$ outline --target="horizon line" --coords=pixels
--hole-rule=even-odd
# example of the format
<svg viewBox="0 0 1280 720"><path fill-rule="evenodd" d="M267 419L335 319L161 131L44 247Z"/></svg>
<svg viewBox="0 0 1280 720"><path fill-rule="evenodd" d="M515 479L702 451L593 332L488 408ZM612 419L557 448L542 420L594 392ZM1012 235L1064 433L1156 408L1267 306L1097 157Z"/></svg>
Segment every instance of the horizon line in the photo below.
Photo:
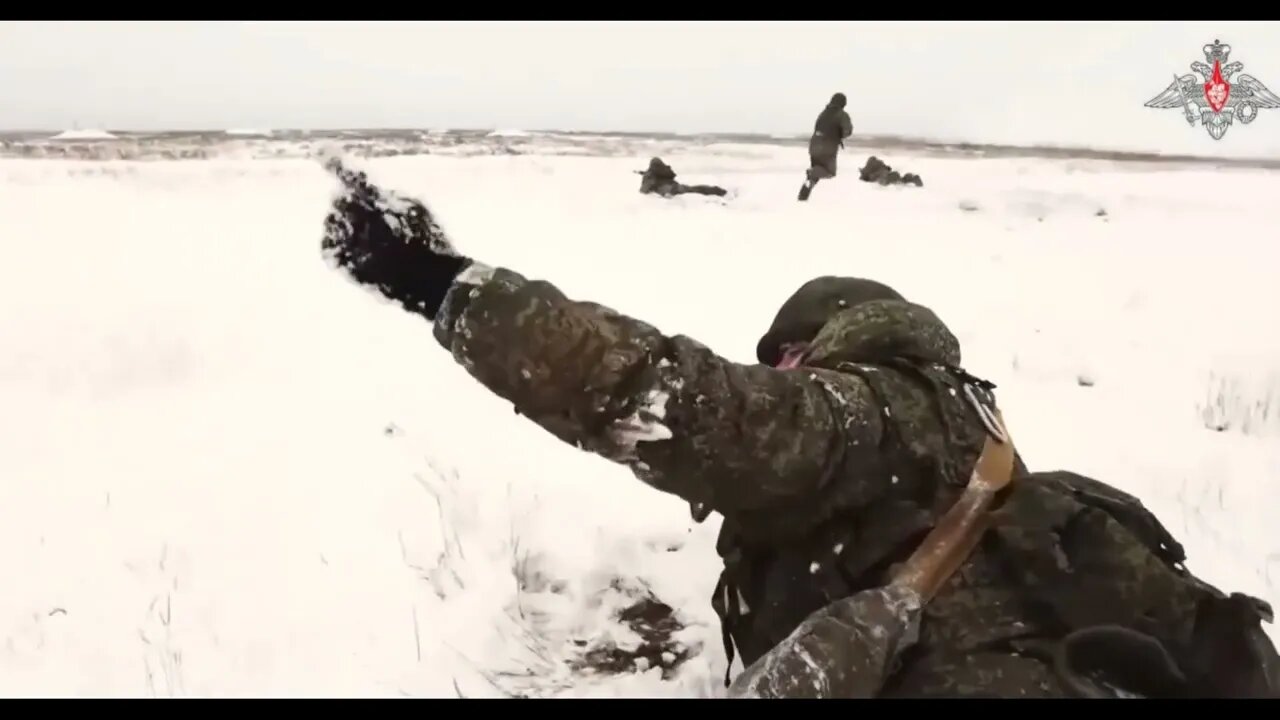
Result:
<svg viewBox="0 0 1280 720"><path fill-rule="evenodd" d="M131 135L232 134L236 131L260 133L265 138L275 134L359 132L368 133L397 133L460 134L483 133L500 137L504 133L517 133L559 135L589 135L623 137L737 138L776 141L804 141L810 133L789 134L739 131L598 130L534 129L494 127L433 128L424 126L318 127L298 127L266 128L243 126L223 128L180 129L141 129L84 127L55 130L44 128L0 129L0 137L8 135L48 134L50 139L62 133L96 132ZM1270 155L1244 156L1215 156L1090 146L1043 143L1016 144L970 140L948 140L934 137L867 133L855 134L845 141L856 146L886 145L948 150L989 150L1046 157L1139 161L1250 164L1266 167L1280 167L1280 156ZM110 138L79 138L83 141L110 142Z"/></svg>

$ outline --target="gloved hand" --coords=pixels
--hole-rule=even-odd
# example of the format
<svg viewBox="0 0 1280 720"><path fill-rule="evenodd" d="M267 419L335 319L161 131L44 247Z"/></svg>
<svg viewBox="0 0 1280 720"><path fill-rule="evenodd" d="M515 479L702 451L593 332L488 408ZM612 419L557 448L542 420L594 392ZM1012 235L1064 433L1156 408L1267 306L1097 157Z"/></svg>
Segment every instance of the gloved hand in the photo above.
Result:
<svg viewBox="0 0 1280 720"><path fill-rule="evenodd" d="M365 173L348 169L339 159L330 159L324 166L341 181L342 187L326 219L322 250L327 261L360 284L374 288L384 297L398 302L407 310L433 321L454 279L473 262L456 250L441 227L423 203L382 189L370 183Z"/></svg>

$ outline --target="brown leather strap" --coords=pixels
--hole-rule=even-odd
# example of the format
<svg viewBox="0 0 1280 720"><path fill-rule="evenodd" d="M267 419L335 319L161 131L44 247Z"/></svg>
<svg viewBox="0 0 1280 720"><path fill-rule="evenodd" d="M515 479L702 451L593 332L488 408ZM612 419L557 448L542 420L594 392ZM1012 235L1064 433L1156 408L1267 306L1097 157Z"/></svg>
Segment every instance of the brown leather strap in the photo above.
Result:
<svg viewBox="0 0 1280 720"><path fill-rule="evenodd" d="M926 603L933 598L950 577L967 560L989 525L988 512L997 493L1012 481L1015 458L1015 449L997 409L994 414L1004 441L988 433L984 447L974 466L970 481L959 499L939 520L914 553L901 567L891 583L910 588Z"/></svg>

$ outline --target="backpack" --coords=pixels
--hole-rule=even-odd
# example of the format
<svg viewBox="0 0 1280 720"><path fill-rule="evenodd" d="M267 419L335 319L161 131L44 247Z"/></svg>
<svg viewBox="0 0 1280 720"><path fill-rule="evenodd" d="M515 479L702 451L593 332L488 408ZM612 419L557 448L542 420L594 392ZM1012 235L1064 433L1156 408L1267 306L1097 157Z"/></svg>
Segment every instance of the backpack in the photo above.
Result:
<svg viewBox="0 0 1280 720"><path fill-rule="evenodd" d="M1040 622L1061 628L1062 640L1052 643L1029 641L1020 649L1050 661L1067 688L1084 697L1280 697L1280 658L1260 624L1273 621L1273 611L1265 601L1238 593L1227 595L1188 572L1182 547L1137 498L1071 471L1031 473L1019 480L993 516L990 545L1010 580L1020 583L1028 606Z"/></svg>

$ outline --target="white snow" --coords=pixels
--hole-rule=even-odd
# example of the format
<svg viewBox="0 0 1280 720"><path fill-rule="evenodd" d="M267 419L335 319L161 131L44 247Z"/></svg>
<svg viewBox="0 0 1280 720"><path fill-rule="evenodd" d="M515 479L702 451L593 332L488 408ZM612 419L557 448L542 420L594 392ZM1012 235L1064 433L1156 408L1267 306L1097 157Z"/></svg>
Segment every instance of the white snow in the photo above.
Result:
<svg viewBox="0 0 1280 720"><path fill-rule="evenodd" d="M495 129L488 133L487 137L525 138L531 137L533 133L519 129Z"/></svg>
<svg viewBox="0 0 1280 720"><path fill-rule="evenodd" d="M225 129L224 134L231 136L245 136L270 137L274 132L266 129L244 128Z"/></svg>
<svg viewBox="0 0 1280 720"><path fill-rule="evenodd" d="M479 261L474 261L461 272L457 276L456 281L461 284L473 284L477 285L482 284L488 280L493 276L495 269Z"/></svg>
<svg viewBox="0 0 1280 720"><path fill-rule="evenodd" d="M646 393L643 404L637 407L631 415L616 421L609 426L607 431L619 446L627 449L628 455L634 454L638 442L655 442L673 438L672 431L661 421L666 417L667 405L670 399L670 393L665 390L655 389Z"/></svg>
<svg viewBox="0 0 1280 720"><path fill-rule="evenodd" d="M720 693L725 659L710 599L718 571L714 517L696 526L685 503L647 487L623 468L562 444L479 387L434 340L428 323L347 283L320 258L319 237L333 185L317 163L303 160L120 162L2 160L0 169L0 510L0 695L483 696L509 691L545 695L707 695ZM1259 172L1031 161L879 156L924 177L925 188L879 188L855 180L863 157L844 153L839 178L820 183L806 205L794 201L807 157L803 148L757 147L749 157L683 151L675 169L717 168L715 180L739 192L731 203L640 196L631 171L647 157L415 156L368 161L375 180L425 199L464 254L554 282L571 297L601 302L747 363L780 302L805 279L834 272L874 277L935 308L962 340L967 370L994 381L1011 431L1032 467L1083 471L1141 496L1188 548L1190 568L1218 586L1280 602L1280 534L1273 519L1280 500L1279 287L1271 201L1280 191L1280 174ZM590 646L635 644L635 634L612 618L647 586L689 626L678 637L701 650L667 681L657 667L627 675L582 677L566 661Z"/></svg>
<svg viewBox="0 0 1280 720"><path fill-rule="evenodd" d="M105 130L97 129L75 129L73 130L67 130L51 137L50 140L111 140L118 139L117 136Z"/></svg>

